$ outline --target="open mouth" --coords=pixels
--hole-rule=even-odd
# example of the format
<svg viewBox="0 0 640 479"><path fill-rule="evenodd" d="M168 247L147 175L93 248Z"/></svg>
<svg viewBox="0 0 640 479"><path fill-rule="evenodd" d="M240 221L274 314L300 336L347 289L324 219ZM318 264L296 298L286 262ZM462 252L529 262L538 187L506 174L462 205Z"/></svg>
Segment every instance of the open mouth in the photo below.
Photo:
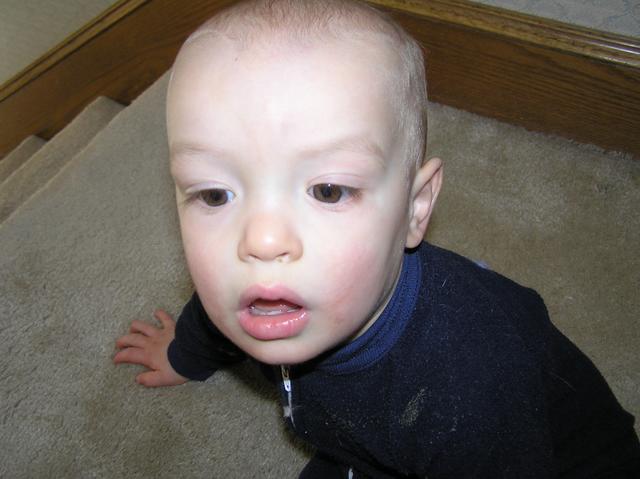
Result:
<svg viewBox="0 0 640 479"><path fill-rule="evenodd" d="M261 340L272 340L289 338L299 335L305 328L309 320L308 313L305 308L286 302L276 300L265 303L261 301L256 301L242 311L240 311L238 316L239 324L246 333L255 338Z"/></svg>
<svg viewBox="0 0 640 479"><path fill-rule="evenodd" d="M259 298L250 304L248 308L251 315L258 316L275 316L294 312L300 310L301 306L283 299L270 300Z"/></svg>
<svg viewBox="0 0 640 479"><path fill-rule="evenodd" d="M249 335L257 339L265 341L290 338L297 336L306 328L310 318L307 306L297 294L285 287L279 285L269 288L257 285L247 289L242 295L239 302L238 317L239 325Z"/></svg>

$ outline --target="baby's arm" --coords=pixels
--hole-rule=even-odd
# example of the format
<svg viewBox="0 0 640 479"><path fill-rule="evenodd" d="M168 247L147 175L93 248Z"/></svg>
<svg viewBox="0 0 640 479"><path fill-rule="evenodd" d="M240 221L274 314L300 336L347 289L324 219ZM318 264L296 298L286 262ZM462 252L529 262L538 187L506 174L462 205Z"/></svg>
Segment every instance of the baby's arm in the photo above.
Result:
<svg viewBox="0 0 640 479"><path fill-rule="evenodd" d="M121 337L116 342L116 347L120 350L113 359L116 364L123 363L139 364L150 370L136 376L136 380L139 384L149 387L170 386L184 384L188 379L176 372L172 367L168 358L168 348L175 336L175 323L169 314L162 310L156 310L154 315L160 322L163 327L159 328L146 322L136 320L132 322L129 334Z"/></svg>

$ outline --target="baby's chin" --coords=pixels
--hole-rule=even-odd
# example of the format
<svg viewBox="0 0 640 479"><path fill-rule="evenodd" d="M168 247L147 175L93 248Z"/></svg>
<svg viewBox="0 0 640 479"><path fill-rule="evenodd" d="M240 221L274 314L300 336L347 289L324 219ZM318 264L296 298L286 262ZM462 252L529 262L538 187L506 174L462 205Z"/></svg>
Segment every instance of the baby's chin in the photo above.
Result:
<svg viewBox="0 0 640 479"><path fill-rule="evenodd" d="M252 340L250 345L246 345L240 346L249 356L263 363L271 365L294 365L304 363L314 359L330 348L322 348L317 345L305 345L303 341L296 341L297 337L279 340L265 341Z"/></svg>

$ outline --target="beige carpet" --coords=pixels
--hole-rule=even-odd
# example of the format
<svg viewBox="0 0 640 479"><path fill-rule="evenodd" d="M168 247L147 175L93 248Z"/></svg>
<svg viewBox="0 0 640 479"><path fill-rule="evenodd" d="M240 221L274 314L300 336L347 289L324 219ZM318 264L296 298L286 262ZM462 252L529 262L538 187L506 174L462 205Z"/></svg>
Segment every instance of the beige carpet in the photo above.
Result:
<svg viewBox="0 0 640 479"><path fill-rule="evenodd" d="M150 319L153 308L162 307L176 314L192 291L183 261L167 161L163 110L166 76L117 117L58 175L0 226L0 478L96 477L295 478L306 458L284 433L274 392L249 366L218 374L204 384L190 383L177 388L148 390L134 384L135 366L112 366L113 342L135 318ZM445 185L428 238L434 242L488 263L493 268L541 291L557 325L593 358L626 408L640 415L640 335L639 216L634 212L640 201L640 162L532 133L434 104L431 111L430 150L445 158Z"/></svg>
<svg viewBox="0 0 640 479"><path fill-rule="evenodd" d="M16 148L0 160L0 183L4 182L9 177L40 149L48 142L36 136L32 135L23 140Z"/></svg>

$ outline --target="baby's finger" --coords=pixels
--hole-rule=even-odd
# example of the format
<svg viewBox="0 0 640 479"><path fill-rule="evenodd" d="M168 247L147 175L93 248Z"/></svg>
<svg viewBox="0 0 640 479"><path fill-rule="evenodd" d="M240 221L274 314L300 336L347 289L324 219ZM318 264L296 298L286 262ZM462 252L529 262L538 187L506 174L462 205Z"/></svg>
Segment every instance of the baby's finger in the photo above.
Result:
<svg viewBox="0 0 640 479"><path fill-rule="evenodd" d="M150 337L155 335L159 331L155 326L140 320L133 320L130 329L130 333L140 333Z"/></svg>
<svg viewBox="0 0 640 479"><path fill-rule="evenodd" d="M114 363L118 364L122 363L135 364L142 365L146 367L150 367L149 364L148 356L142 349L136 348L126 348L116 353L113 359Z"/></svg>
<svg viewBox="0 0 640 479"><path fill-rule="evenodd" d="M122 349L130 347L140 348L144 348L147 344L148 341L147 337L139 333L133 333L121 337L116 340L116 346L118 349Z"/></svg>
<svg viewBox="0 0 640 479"><path fill-rule="evenodd" d="M146 387L156 387L167 386L171 385L164 377L162 373L158 371L149 371L139 374L136 378L136 382Z"/></svg>
<svg viewBox="0 0 640 479"><path fill-rule="evenodd" d="M171 328L175 326L175 323L171 316L163 310L158 309L154 313L154 317L159 320L163 327L164 328Z"/></svg>

